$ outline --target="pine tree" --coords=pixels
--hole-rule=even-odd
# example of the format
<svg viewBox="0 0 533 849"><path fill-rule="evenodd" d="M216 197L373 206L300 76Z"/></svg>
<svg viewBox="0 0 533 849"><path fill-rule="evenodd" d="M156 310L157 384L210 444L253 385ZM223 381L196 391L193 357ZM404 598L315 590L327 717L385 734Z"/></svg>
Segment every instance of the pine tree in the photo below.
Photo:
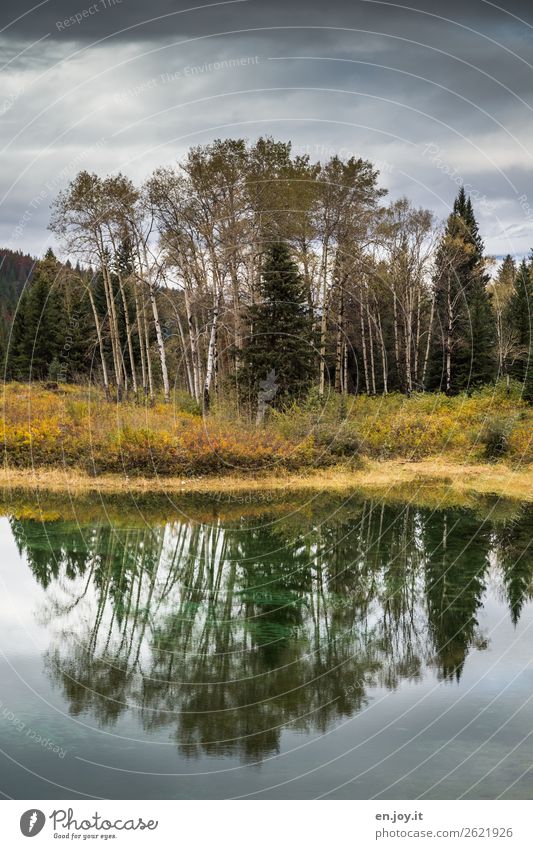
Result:
<svg viewBox="0 0 533 849"><path fill-rule="evenodd" d="M64 338L64 306L61 289L57 281L61 267L50 249L44 257L37 265L31 283L22 295L14 324L10 350L10 372L13 377L24 380L44 380L48 378L50 366L54 359L60 357Z"/></svg>
<svg viewBox="0 0 533 849"><path fill-rule="evenodd" d="M512 328L507 317L509 301L513 292L517 273L516 263L509 253L501 263L496 276L491 285L491 291L496 321L498 348L498 374L509 380L509 372L510 356L512 349L513 337Z"/></svg>
<svg viewBox="0 0 533 849"><path fill-rule="evenodd" d="M315 372L312 321L304 284L287 245L283 242L275 242L269 249L264 263L258 292L259 302L250 309L251 338L244 351L241 379L249 392L254 405L259 395L278 406L289 398L300 395L309 387Z"/></svg>
<svg viewBox="0 0 533 849"><path fill-rule="evenodd" d="M59 379L63 381L76 381L91 368L91 361L95 356L96 339L94 329L94 323L90 304L86 289L79 281L85 280L88 284L90 279L87 272L82 272L80 268L71 271L67 264L62 289L62 293L64 316L64 343L59 360ZM92 368L97 367L98 362L96 358L92 364Z"/></svg>
<svg viewBox="0 0 533 849"><path fill-rule="evenodd" d="M531 312L533 308L533 282L530 270L525 260L522 260L515 278L512 290L505 310L504 319L509 329L511 342L509 356L509 374L515 379L521 382L525 381L528 362L533 341Z"/></svg>
<svg viewBox="0 0 533 849"><path fill-rule="evenodd" d="M459 391L488 382L495 377L495 358L496 324L487 287L488 279L484 269L484 248L470 200L462 188L456 199L437 252L434 278L436 331L434 335L432 366L432 383L434 387L443 387L447 393Z"/></svg>
<svg viewBox="0 0 533 849"><path fill-rule="evenodd" d="M126 360L128 356L128 326L132 337L132 347L135 361L139 359L138 336L130 331L135 327L136 317L134 296L130 281L134 271L134 261L133 248L130 240L126 239L119 244L113 267L112 282L115 297L119 334L122 352ZM117 281L117 274L121 275L124 288L124 298L122 298ZM128 311L127 322L125 314L125 303Z"/></svg>
<svg viewBox="0 0 533 849"><path fill-rule="evenodd" d="M506 295L509 295L515 281L517 270L515 261L509 253L504 259L499 269L496 281L501 288L503 299L506 300Z"/></svg>

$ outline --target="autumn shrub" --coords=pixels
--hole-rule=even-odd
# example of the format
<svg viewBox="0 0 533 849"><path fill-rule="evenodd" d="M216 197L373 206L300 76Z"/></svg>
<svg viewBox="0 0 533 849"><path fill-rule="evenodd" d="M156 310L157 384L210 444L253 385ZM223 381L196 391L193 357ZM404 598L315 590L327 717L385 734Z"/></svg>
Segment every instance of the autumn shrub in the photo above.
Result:
<svg viewBox="0 0 533 849"><path fill-rule="evenodd" d="M452 397L439 393L415 394L409 398L400 393L392 393L387 396L372 397L367 395L343 396L333 394L322 400L316 390L312 390L303 402L291 405L282 411L271 411L266 426L287 439L295 441L313 436L317 449L317 462L323 465L345 456L365 455L376 458L405 458L414 460L441 454L459 459L483 459L484 448L480 438L486 420L495 416L512 423L527 409L512 386L510 394L505 387L498 385L480 390L469 395L463 394Z"/></svg>
<svg viewBox="0 0 533 849"><path fill-rule="evenodd" d="M480 434L480 441L484 449L484 455L487 460L497 460L501 459L508 453L509 447L509 439L512 428L512 424L507 420L500 417L489 417L485 423Z"/></svg>
<svg viewBox="0 0 533 849"><path fill-rule="evenodd" d="M326 423L322 425L317 426L314 436L315 444L321 461L324 462L329 459L333 462L340 459L346 459L354 461L360 456L362 444L360 436L353 426L343 422L337 426Z"/></svg>
<svg viewBox="0 0 533 849"><path fill-rule="evenodd" d="M88 401L71 398L67 398L64 404L65 412L74 426L85 426L89 418L90 412Z"/></svg>
<svg viewBox="0 0 533 849"><path fill-rule="evenodd" d="M516 462L529 464L533 462L533 416L528 416L518 421L509 436L508 443L508 452L511 459Z"/></svg>
<svg viewBox="0 0 533 849"><path fill-rule="evenodd" d="M200 406L198 403L189 393L182 390L177 390L173 392L172 401L172 405L177 413L185 413L197 416L201 416L202 411Z"/></svg>
<svg viewBox="0 0 533 849"><path fill-rule="evenodd" d="M5 384L2 425L6 463L19 467L64 465L82 468L94 473L113 472L146 475L191 475L245 472L296 470L348 462L351 466L363 457L417 459L438 455L460 459L497 459L505 456L511 462L533 462L532 426L533 410L520 399L512 385L510 394L499 386L453 397L437 394L417 394L408 399L397 392L384 397L331 395L323 400L315 389L305 398L280 410L271 408L261 426L238 414L226 398L219 401L208 416L202 417L195 402L178 392L170 405L159 398L151 405L128 400L120 404L107 401L97 387L60 384L57 390L47 390L43 384Z"/></svg>
<svg viewBox="0 0 533 849"><path fill-rule="evenodd" d="M62 456L62 433L58 420L54 418L48 418L26 426L5 424L3 431L5 458L8 464L15 466L50 465L61 462Z"/></svg>
<svg viewBox="0 0 533 849"><path fill-rule="evenodd" d="M98 446L92 457L96 468L101 467L103 471L123 471L127 473L143 474L148 476L172 474L179 471L184 465L185 459L180 453L176 441L169 433L148 428L139 428L125 427L113 434L108 444Z"/></svg>
<svg viewBox="0 0 533 849"><path fill-rule="evenodd" d="M312 463L314 456L314 441L309 439L297 442L286 439L266 430L259 430L236 425L223 425L219 423L207 421L194 426L190 424L179 431L179 443L189 460L190 466L199 472L231 471L235 469L262 470L278 466L293 469Z"/></svg>

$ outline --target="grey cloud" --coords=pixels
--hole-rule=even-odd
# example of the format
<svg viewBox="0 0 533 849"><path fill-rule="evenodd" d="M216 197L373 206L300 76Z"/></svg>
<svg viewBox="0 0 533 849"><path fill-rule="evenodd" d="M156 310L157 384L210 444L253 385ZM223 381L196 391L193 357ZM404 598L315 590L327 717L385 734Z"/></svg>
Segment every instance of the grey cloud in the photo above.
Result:
<svg viewBox="0 0 533 849"><path fill-rule="evenodd" d="M531 54L532 29L481 0L418 3L419 9L457 19L463 27L399 7L365 2L249 2L201 9L146 24L147 8L151 17L186 8L186 3L123 1L59 32L54 24L88 5L50 1L0 33L5 67L0 96L4 174L0 243L41 252L52 239L46 231L50 203L56 191L82 166L103 173L119 168L140 181L158 164L177 160L190 144L207 142L218 136L271 134L288 140L317 160L335 152L366 156L379 164L382 182L394 197L404 193L444 217L460 182L470 186L490 251L526 253L533 241L521 194L533 199L533 177L529 153L533 112L532 71L523 60ZM3 26L25 10L18 4L2 4ZM509 3L506 9L521 17L530 17L528 3ZM48 37L32 48L31 42L50 32ZM437 156L428 154L428 144L439 150Z"/></svg>
<svg viewBox="0 0 533 849"><path fill-rule="evenodd" d="M516 17L531 20L531 9L527 0L510 0L497 5L477 0L449 0L445 4L438 0L416 0L403 6L394 3L354 2L350 0L334 0L325 4L319 0L272 0L268 3L257 0L244 0L240 2L207 2L199 0L156 0L148 4L143 0L49 0L32 9L35 4L29 0L19 3L13 0L2 3L1 26L14 35L37 38L48 32L54 37L69 37L87 41L111 36L128 40L163 38L178 34L195 35L227 29L251 27L316 25L362 26L379 30L433 26L446 27L443 18L457 19L464 24L479 29L496 26L503 30L513 26Z"/></svg>

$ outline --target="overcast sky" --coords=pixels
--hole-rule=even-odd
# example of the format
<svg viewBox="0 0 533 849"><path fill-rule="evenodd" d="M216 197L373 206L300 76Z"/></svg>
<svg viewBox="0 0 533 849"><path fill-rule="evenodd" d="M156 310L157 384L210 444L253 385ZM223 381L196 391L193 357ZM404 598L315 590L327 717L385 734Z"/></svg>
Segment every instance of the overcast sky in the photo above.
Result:
<svg viewBox="0 0 533 849"><path fill-rule="evenodd" d="M377 0L237 0L208 4L195 0L96 0L46 0L35 5L25 0L2 0L0 15L1 65L0 102L2 158L0 245L40 254L55 240L47 230L50 203L61 187L82 168L102 174L120 170L139 182L157 166L177 161L191 144L206 143L217 137L272 135L319 159L333 154L362 156L375 162L392 199L405 194L417 204L432 208L440 219L447 215L461 181L471 194L489 253L526 255L533 246L533 8L531 2L472 0L407 0L405 5Z"/></svg>

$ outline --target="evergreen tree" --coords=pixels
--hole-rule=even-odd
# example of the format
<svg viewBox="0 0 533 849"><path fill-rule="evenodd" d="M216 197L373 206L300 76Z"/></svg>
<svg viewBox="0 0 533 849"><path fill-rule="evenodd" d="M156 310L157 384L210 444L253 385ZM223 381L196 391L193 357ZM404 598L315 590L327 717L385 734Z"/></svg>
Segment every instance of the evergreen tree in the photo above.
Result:
<svg viewBox="0 0 533 849"><path fill-rule="evenodd" d="M435 388L444 388L447 393L455 392L488 382L495 376L495 356L496 324L487 287L488 279L484 269L484 248L470 200L462 188L456 199L440 244L437 251L434 280L435 300L435 331L433 343L432 372L432 383Z"/></svg>
<svg viewBox="0 0 533 849"><path fill-rule="evenodd" d="M516 264L512 256L509 253L504 259L499 269L496 282L501 287L502 293L501 292L502 298L505 301L510 294L513 287L517 271Z"/></svg>
<svg viewBox="0 0 533 849"><path fill-rule="evenodd" d="M95 351L96 341L91 307L85 286L80 284L82 280L88 285L90 279L87 273L78 268L70 271L67 264L62 291L64 318L64 343L59 361L59 379L63 381L76 381L90 370ZM97 366L97 359L92 367Z"/></svg>
<svg viewBox="0 0 533 849"><path fill-rule="evenodd" d="M513 331L508 318L508 306L514 287L517 271L516 264L512 256L508 254L501 263L496 276L491 286L491 291L496 320L498 347L498 369L499 375L509 378L509 367L513 343Z"/></svg>
<svg viewBox="0 0 533 849"><path fill-rule="evenodd" d="M241 378L247 387L254 403L259 394L269 393L267 400L279 405L289 398L301 394L309 387L315 373L312 321L304 285L288 247L284 242L275 242L269 249L264 263L259 288L259 302L250 309L251 338L244 352Z"/></svg>
<svg viewBox="0 0 533 849"><path fill-rule="evenodd" d="M525 604L530 600L533 577L533 553L531 549L531 522L533 518L533 511L528 504L517 517L507 521L501 526L496 526L494 534L495 538L495 549L500 566L513 626L517 624Z"/></svg>
<svg viewBox="0 0 533 849"><path fill-rule="evenodd" d="M122 276L126 304L128 312L129 327L135 327L136 317L134 296L131 285L131 279L134 273L134 258L133 247L130 239L126 238L118 246L114 264L112 268L115 273L111 274L112 285L115 296L115 303L121 347L124 357L127 358L128 353L127 349L128 341L127 325L124 304L117 281L117 273ZM132 341L136 361L139 357L138 336L133 332Z"/></svg>
<svg viewBox="0 0 533 849"><path fill-rule="evenodd" d="M505 311L504 318L509 330L511 342L510 346L508 371L513 378L523 383L525 382L533 340L531 312L533 308L533 282L530 269L525 260L522 260L515 278L512 290Z"/></svg>
<svg viewBox="0 0 533 849"><path fill-rule="evenodd" d="M465 296L468 312L469 326L467 330L467 336L469 351L465 362L458 368L459 376L462 370L464 386L478 386L491 381L495 376L495 366L496 324L490 296L487 286L490 277L485 273L484 246L474 214L470 198L467 199L464 213L458 212L466 224L467 232L464 240L474 247L469 278L465 282ZM465 196L464 189L461 189L460 196L463 204Z"/></svg>
<svg viewBox="0 0 533 849"><path fill-rule="evenodd" d="M13 328L9 360L9 372L12 377L23 380L31 379L44 380L48 378L51 363L60 357L64 339L65 326L64 303L58 277L61 268L50 248L44 258L37 265L31 282L22 295Z"/></svg>
<svg viewBox="0 0 533 849"><path fill-rule="evenodd" d="M531 364L531 359L533 356L533 348L530 352L529 365L524 382L523 393L523 398L531 404L533 404L533 368Z"/></svg>

